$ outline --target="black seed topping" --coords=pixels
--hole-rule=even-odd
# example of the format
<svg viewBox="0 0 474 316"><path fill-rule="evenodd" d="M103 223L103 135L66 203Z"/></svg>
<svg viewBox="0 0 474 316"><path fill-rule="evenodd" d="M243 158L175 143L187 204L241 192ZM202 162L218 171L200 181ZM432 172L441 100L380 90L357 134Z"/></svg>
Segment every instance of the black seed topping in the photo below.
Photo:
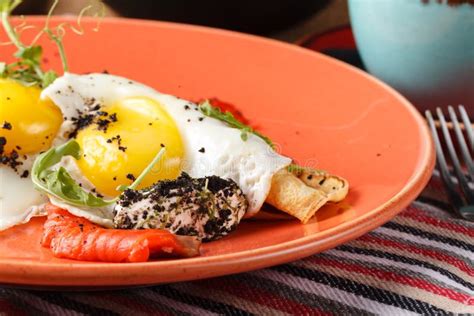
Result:
<svg viewBox="0 0 474 316"><path fill-rule="evenodd" d="M116 135L116 136L110 138L105 141L110 144L111 143L116 142L119 150L124 152L128 149L126 148L128 147L122 146L122 139L120 135Z"/></svg>
<svg viewBox="0 0 474 316"><path fill-rule="evenodd" d="M70 138L74 138L76 137L78 132L83 129L87 127L93 123L94 115L95 114L84 114L80 111L78 111L78 116L76 117L71 118L71 120L74 124L74 128L72 132L67 136ZM64 119L67 120L67 118Z"/></svg>
<svg viewBox="0 0 474 316"><path fill-rule="evenodd" d="M2 128L6 130L11 130L12 128L12 127L11 123L5 121L3 124Z"/></svg>
<svg viewBox="0 0 474 316"><path fill-rule="evenodd" d="M19 172L18 167L24 163L20 160L20 156L17 151L13 150L10 154L5 154L5 148L4 148L7 143L7 139L4 137L0 137L0 164L2 164L11 168L16 172L18 173ZM26 159L26 155L22 158Z"/></svg>
<svg viewBox="0 0 474 316"><path fill-rule="evenodd" d="M0 137L0 154L4 153L3 152L4 145L8 142L7 141L5 137Z"/></svg>
<svg viewBox="0 0 474 316"><path fill-rule="evenodd" d="M90 191L93 193L98 197L101 198L105 197L104 196L98 192L97 192L95 188L94 188Z"/></svg>

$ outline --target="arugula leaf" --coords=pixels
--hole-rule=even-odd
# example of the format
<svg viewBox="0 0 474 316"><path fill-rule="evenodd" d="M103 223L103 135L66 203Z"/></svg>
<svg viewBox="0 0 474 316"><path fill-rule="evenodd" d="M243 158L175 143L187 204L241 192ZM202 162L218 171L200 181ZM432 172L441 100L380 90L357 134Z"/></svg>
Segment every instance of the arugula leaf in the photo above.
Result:
<svg viewBox="0 0 474 316"><path fill-rule="evenodd" d="M77 206L102 207L113 203L116 201L107 201L91 193L86 191L80 186L76 182L64 168L60 167L58 170L54 171L49 170L44 174L42 179L47 185L50 191L54 192L56 197L60 198L66 202Z"/></svg>
<svg viewBox="0 0 474 316"><path fill-rule="evenodd" d="M47 194L55 197L63 201L68 204L81 207L103 207L115 203L120 197L110 200L106 200L83 189L71 176L64 167L60 167L56 170L50 169L55 165L60 162L63 157L67 156L71 156L76 159L80 159L80 145L73 139L60 146L52 148L38 156L35 161L32 168L32 181L39 190ZM165 152L165 148L161 148L159 152L133 183L128 186L120 186L120 192L129 189L135 189L163 156Z"/></svg>
<svg viewBox="0 0 474 316"><path fill-rule="evenodd" d="M76 159L80 159L80 147L78 143L74 140L70 140L64 144L57 147L52 148L38 156L33 165L32 170L33 174L37 174L41 177L41 173L47 170L59 162L65 156L71 156Z"/></svg>
<svg viewBox="0 0 474 316"><path fill-rule="evenodd" d="M209 101L210 100L206 100L200 104L199 103L199 108L201 112L205 115L222 121L226 123L230 126L239 129L241 132L241 138L244 142L248 140L248 134L251 133L259 137L263 140L274 150L275 146L271 139L267 137L236 119L231 113L227 111L224 113L217 107L212 106Z"/></svg>
<svg viewBox="0 0 474 316"><path fill-rule="evenodd" d="M59 199L64 201L69 204L77 206L97 207L101 207L113 204L116 200L105 200L91 193L84 190L70 175L62 166L56 170L49 169L62 160L63 156L71 156L76 159L80 159L80 146L75 140L71 140L60 146L53 148L38 156L33 165L32 170L32 180L36 187L40 190Z"/></svg>

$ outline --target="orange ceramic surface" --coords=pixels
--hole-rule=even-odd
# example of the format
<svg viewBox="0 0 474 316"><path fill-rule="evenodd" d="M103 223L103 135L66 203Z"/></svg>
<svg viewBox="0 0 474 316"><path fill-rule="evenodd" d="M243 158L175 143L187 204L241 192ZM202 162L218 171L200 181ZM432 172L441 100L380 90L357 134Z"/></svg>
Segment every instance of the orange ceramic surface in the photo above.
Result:
<svg viewBox="0 0 474 316"><path fill-rule="evenodd" d="M251 270L295 260L327 249L359 236L389 220L418 195L430 177L434 162L433 147L424 121L409 103L390 88L364 73L338 61L298 47L266 39L213 29L175 24L119 19L106 19L98 33L92 32L93 22L85 21L86 36L78 36L69 32L65 44L73 72L109 72L143 82L161 91L192 100L215 97L236 105L249 119L278 144L279 150L302 164L324 169L347 178L351 185L350 194L343 203L324 207L308 225L301 225L297 220L246 220L228 237L204 245L201 257L189 259L156 261L137 264L90 263L57 259L39 244L43 219L37 218L26 224L0 232L0 283L8 284L52 286L116 286L154 284L209 277ZM56 68L59 64L58 56L48 43L45 47L48 65ZM0 47L0 59L10 58L11 48ZM43 18L33 18L33 23L41 24Z"/></svg>

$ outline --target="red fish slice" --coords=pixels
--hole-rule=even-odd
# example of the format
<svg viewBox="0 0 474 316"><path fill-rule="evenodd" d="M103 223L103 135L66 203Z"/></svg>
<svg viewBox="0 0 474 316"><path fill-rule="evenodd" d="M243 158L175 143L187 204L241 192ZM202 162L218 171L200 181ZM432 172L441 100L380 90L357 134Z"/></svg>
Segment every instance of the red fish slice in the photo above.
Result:
<svg viewBox="0 0 474 316"><path fill-rule="evenodd" d="M46 207L48 217L44 225L44 230L41 245L50 248L56 257L87 261L122 262L145 262L151 257L155 257L160 255L189 257L199 255L200 242L197 238L188 236L177 236L166 230L157 229L135 230L105 229L83 218L72 215L67 211L48 203Z"/></svg>

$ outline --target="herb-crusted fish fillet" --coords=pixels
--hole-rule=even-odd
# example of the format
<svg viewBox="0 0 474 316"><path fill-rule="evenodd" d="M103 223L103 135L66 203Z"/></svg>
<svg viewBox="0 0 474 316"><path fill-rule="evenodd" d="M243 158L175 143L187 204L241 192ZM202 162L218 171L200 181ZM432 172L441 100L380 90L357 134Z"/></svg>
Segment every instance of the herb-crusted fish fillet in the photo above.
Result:
<svg viewBox="0 0 474 316"><path fill-rule="evenodd" d="M161 228L166 229L178 235L196 236L201 239L208 241L224 236L235 229L244 215L249 205L247 200L242 191L233 180L213 176L202 178L192 178L184 172L180 177L175 180L161 181L149 188L142 190L127 190L123 193L114 210L115 214L114 223L116 228L135 229Z"/></svg>

